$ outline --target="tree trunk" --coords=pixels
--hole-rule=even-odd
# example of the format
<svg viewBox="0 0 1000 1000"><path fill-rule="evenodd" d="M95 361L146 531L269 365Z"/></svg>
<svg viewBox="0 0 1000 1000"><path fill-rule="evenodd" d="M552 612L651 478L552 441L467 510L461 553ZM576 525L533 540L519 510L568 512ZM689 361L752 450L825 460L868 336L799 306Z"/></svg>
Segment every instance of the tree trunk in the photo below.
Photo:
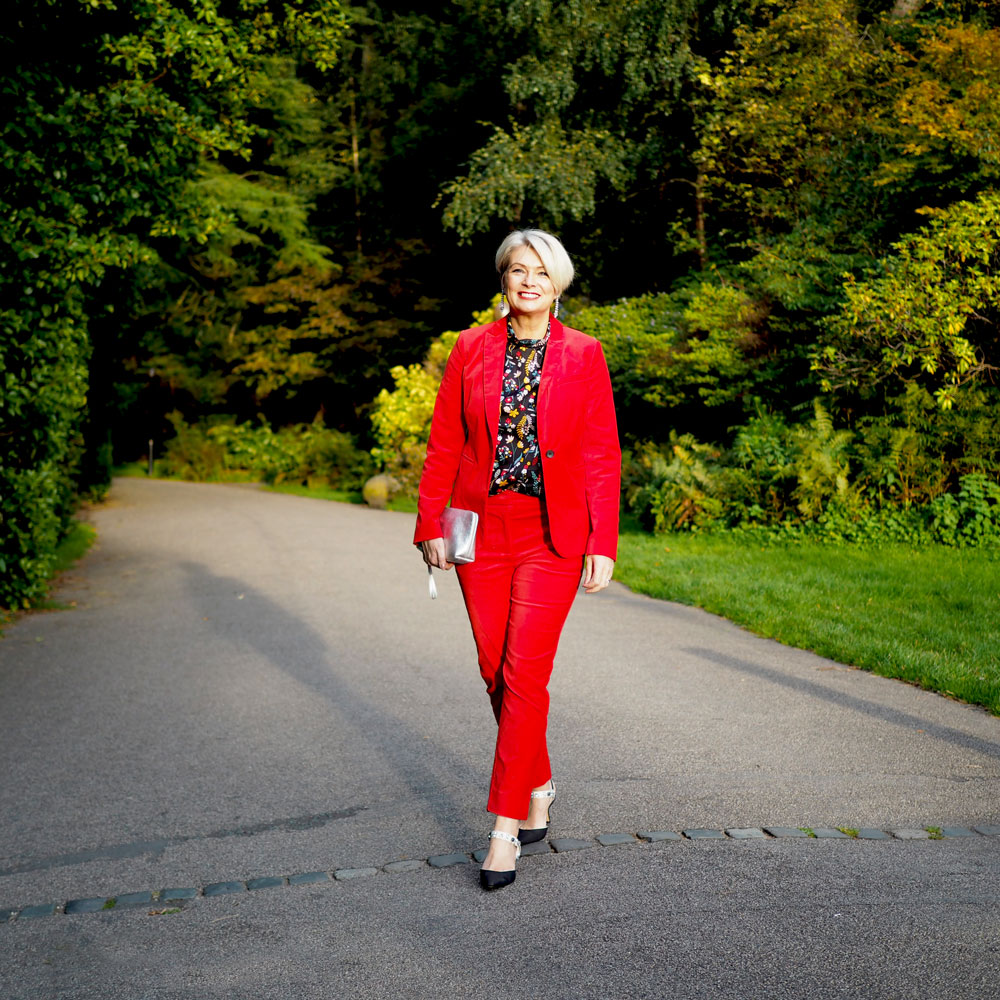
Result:
<svg viewBox="0 0 1000 1000"><path fill-rule="evenodd" d="M356 251L359 262L363 257L363 242L361 196L361 178L359 148L358 129L356 109L355 82L353 78L349 82L351 94L349 110L350 110L350 123L352 158L354 182L354 193L356 228Z"/></svg>
<svg viewBox="0 0 1000 1000"><path fill-rule="evenodd" d="M696 231L697 249L700 269L704 271L708 264L708 255L705 222L704 199L704 188L705 176L703 170L699 168L694 185L695 191Z"/></svg>

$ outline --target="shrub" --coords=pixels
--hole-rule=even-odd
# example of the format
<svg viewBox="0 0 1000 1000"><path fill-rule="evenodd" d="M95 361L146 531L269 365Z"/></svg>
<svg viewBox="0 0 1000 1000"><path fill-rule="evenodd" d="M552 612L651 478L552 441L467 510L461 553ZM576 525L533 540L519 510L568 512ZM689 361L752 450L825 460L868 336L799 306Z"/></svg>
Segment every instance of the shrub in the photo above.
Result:
<svg viewBox="0 0 1000 1000"><path fill-rule="evenodd" d="M169 416L177 434L167 443L160 467L165 473L196 481L260 479L271 484L283 482L316 485L326 484L347 490L358 491L374 469L371 457L357 447L354 439L346 433L323 426L321 422L294 425L274 431L265 422L236 424L226 417L216 417L195 425L187 425L177 412Z"/></svg>
<svg viewBox="0 0 1000 1000"><path fill-rule="evenodd" d="M794 464L797 482L794 492L797 507L805 519L816 519L831 502L846 510L863 502L856 487L849 483L850 465L847 451L854 435L848 430L835 430L833 419L818 399L813 403L814 419L808 424L797 427L793 433L796 453Z"/></svg>
<svg viewBox="0 0 1000 1000"><path fill-rule="evenodd" d="M996 430L1000 417L1000 391L993 387L964 386L956 391L955 406L944 411L926 388L910 384L903 393L888 400L885 414L861 418L858 423L858 439L854 449L859 469L878 504L924 504L944 493L957 490L961 476L978 472L1000 481L1000 437Z"/></svg>
<svg viewBox="0 0 1000 1000"><path fill-rule="evenodd" d="M798 482L795 469L796 445L792 429L781 416L760 410L737 430L722 475L730 504L738 510L737 523L771 523L780 522L795 515L794 491Z"/></svg>
<svg viewBox="0 0 1000 1000"><path fill-rule="evenodd" d="M667 446L658 446L648 442L623 456L623 478L627 504L647 529L658 532L682 529L697 529L711 524L720 517L723 508L712 466L719 453L709 446L699 443L690 435L679 436L672 434Z"/></svg>
<svg viewBox="0 0 1000 1000"><path fill-rule="evenodd" d="M448 357L461 331L450 331L442 334L432 342L422 363L395 367L390 370L394 385L392 389L383 389L375 399L371 418L376 445L371 453L376 463L399 483L401 493L412 498L416 496L423 465L436 396ZM484 325L492 320L499 300L499 294L487 309L473 315L473 326Z"/></svg>
<svg viewBox="0 0 1000 1000"><path fill-rule="evenodd" d="M572 311L567 322L602 341L623 426L638 429L650 407L663 411L679 407L716 407L733 403L756 387L762 342L758 330L766 316L766 308L742 290L730 285L703 282L694 289L670 294L652 294Z"/></svg>
<svg viewBox="0 0 1000 1000"><path fill-rule="evenodd" d="M1000 542L1000 485L983 471L962 474L951 491L938 493L927 503L904 504L888 498L869 483L866 470L857 463L859 471L851 472L857 436L836 426L822 405L816 401L813 420L792 427L776 414L759 413L736 429L732 447L725 451L673 433L665 446L646 441L625 453L623 476L624 500L647 530L735 530L768 539L797 537L870 544L893 542L971 546ZM912 441L897 427L898 452L901 456Z"/></svg>
<svg viewBox="0 0 1000 1000"><path fill-rule="evenodd" d="M87 363L91 352L85 324L72 289L59 307L4 311L0 336L0 497L0 608L25 608L45 595L54 564L56 546L68 527L75 507L75 479L83 447L82 424L87 392Z"/></svg>
<svg viewBox="0 0 1000 1000"><path fill-rule="evenodd" d="M209 481L225 478L227 452L225 446L212 439L208 432L212 425L208 422L190 425L185 422L179 412L175 411L167 416L176 434L166 442L165 451L160 463L161 470L168 476L175 476L192 481Z"/></svg>
<svg viewBox="0 0 1000 1000"><path fill-rule="evenodd" d="M1000 486L978 473L962 476L958 493L948 493L935 498L929 505L930 529L936 540L952 545L967 546L1000 542Z"/></svg>
<svg viewBox="0 0 1000 1000"><path fill-rule="evenodd" d="M408 366L395 366L390 372L394 382L394 390L383 389L376 398L371 416L374 436L377 442L371 453L376 462L399 482L402 490L407 496L416 496L423 463L440 376L419 363ZM440 348L450 339L449 350L459 334L443 334L432 346Z"/></svg>
<svg viewBox="0 0 1000 1000"><path fill-rule="evenodd" d="M923 385L945 410L959 402L961 388L973 380L988 380L1000 360L995 355L1000 314L1000 193L987 189L973 201L957 201L946 209L924 210L933 217L929 225L893 244L894 253L883 259L861 280L850 274L844 282L844 303L828 321L825 342L813 350L813 369L822 374L824 387L847 386L868 389L885 380Z"/></svg>

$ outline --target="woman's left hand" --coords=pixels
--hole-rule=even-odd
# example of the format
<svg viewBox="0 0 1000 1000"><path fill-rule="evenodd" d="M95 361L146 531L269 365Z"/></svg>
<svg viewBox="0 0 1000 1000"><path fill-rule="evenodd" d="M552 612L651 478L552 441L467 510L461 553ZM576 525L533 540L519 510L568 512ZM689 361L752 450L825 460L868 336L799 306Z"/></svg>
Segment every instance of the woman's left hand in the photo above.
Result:
<svg viewBox="0 0 1000 1000"><path fill-rule="evenodd" d="M593 554L585 557L584 577L582 583L586 593L596 593L606 588L611 581L614 565L614 560L606 556Z"/></svg>

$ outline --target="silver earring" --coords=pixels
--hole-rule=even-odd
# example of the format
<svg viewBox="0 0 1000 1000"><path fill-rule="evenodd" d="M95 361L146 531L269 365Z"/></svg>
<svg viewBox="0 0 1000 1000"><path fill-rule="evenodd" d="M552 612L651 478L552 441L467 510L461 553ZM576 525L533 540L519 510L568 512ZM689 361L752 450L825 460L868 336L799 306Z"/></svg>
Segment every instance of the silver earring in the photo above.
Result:
<svg viewBox="0 0 1000 1000"><path fill-rule="evenodd" d="M502 289L500 299L497 309L498 318L502 318L509 313L509 304L506 299L505 293Z"/></svg>
<svg viewBox="0 0 1000 1000"><path fill-rule="evenodd" d="M559 298L557 297L554 301L553 318L558 318L559 312Z"/></svg>

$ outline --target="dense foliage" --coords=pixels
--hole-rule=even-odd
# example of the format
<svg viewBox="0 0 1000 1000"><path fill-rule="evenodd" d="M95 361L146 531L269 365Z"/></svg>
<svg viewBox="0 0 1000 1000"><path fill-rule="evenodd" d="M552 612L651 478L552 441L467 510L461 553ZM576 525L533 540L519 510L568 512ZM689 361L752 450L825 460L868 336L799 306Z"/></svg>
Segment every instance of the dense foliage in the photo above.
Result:
<svg viewBox="0 0 1000 1000"><path fill-rule="evenodd" d="M356 445L412 490L436 384L455 327L496 292L491 253L510 226L538 225L559 231L579 266L567 319L605 342L628 450L626 500L651 527L710 527L959 541L990 537L997 502L1000 338L1000 9L988 0L627 0L453 0L450 4L263 0L14 0L1 34L9 115L0 140L4 247L0 409L0 605L19 605L38 593L78 489L103 488L111 462L137 459L149 441L189 476L208 454L233 462L232 442L299 435L338 431L333 477L355 477L369 459L345 456Z"/></svg>
<svg viewBox="0 0 1000 1000"><path fill-rule="evenodd" d="M471 170L446 188L445 222L466 236L498 214L522 218L525 204L544 223L572 230L570 219L591 218L603 249L644 270L651 256L667 281L643 280L646 293L603 305L570 303L569 322L603 339L627 441L625 501L651 530L726 528L866 541L899 540L973 544L1000 539L1000 399L994 378L1000 359L996 137L1000 120L1000 32L994 5L934 3L856 4L837 0L765 1L734 11L714 4L710 30L693 19L669 28L675 54L669 59L658 32L670 18L684 19L685 7L566 5L559 16L575 28L568 59L540 63L535 46L554 46L553 35L531 40L504 80L513 114L470 160ZM656 240L629 254L615 244L616 211L636 235L645 231L628 209L632 198L647 212L665 210L641 194L643 177L688 184L689 202L671 201L672 222L660 215L661 234L673 234L674 264L657 254ZM414 427L423 426L433 387L426 365L397 380L393 409L401 413L412 391ZM622 20L647 32L659 77L633 77L636 51ZM637 151L653 134L661 151L652 174L629 168L650 161ZM566 181L561 166L584 154L592 167ZM513 5L506 15L513 32L523 24L529 5ZM634 107L645 112L648 134L628 124ZM612 30L610 37L591 33L591 17ZM617 143L605 145L615 120L623 124ZM728 51L716 48L729 28Z"/></svg>
<svg viewBox="0 0 1000 1000"><path fill-rule="evenodd" d="M201 166L220 156L244 157L256 134L250 115L259 95L258 76L269 51L292 52L323 70L331 68L346 21L337 2L272 4L264 0L241 0L225 5L203 0L192 7L155 0L45 0L12 0L0 31L7 113L0 141L0 238L6 259L2 274L0 441L4 442L0 464L0 606L18 606L40 595L51 566L55 543L67 524L82 462L83 484L103 479L95 464L109 461L108 424L100 415L109 402L93 389L110 390L101 376L117 353L118 327L129 322L130 306L169 248L202 246L233 222L224 205L204 194L197 182Z"/></svg>
<svg viewBox="0 0 1000 1000"><path fill-rule="evenodd" d="M286 426L275 432L266 422L236 424L224 419L209 419L197 425L187 425L177 411L169 416L175 430L158 464L160 472L168 476L195 481L261 481L271 484L289 483L313 487L330 486L349 492L360 491L365 481L373 472L374 464L370 455L359 449L352 436L319 423Z"/></svg>

